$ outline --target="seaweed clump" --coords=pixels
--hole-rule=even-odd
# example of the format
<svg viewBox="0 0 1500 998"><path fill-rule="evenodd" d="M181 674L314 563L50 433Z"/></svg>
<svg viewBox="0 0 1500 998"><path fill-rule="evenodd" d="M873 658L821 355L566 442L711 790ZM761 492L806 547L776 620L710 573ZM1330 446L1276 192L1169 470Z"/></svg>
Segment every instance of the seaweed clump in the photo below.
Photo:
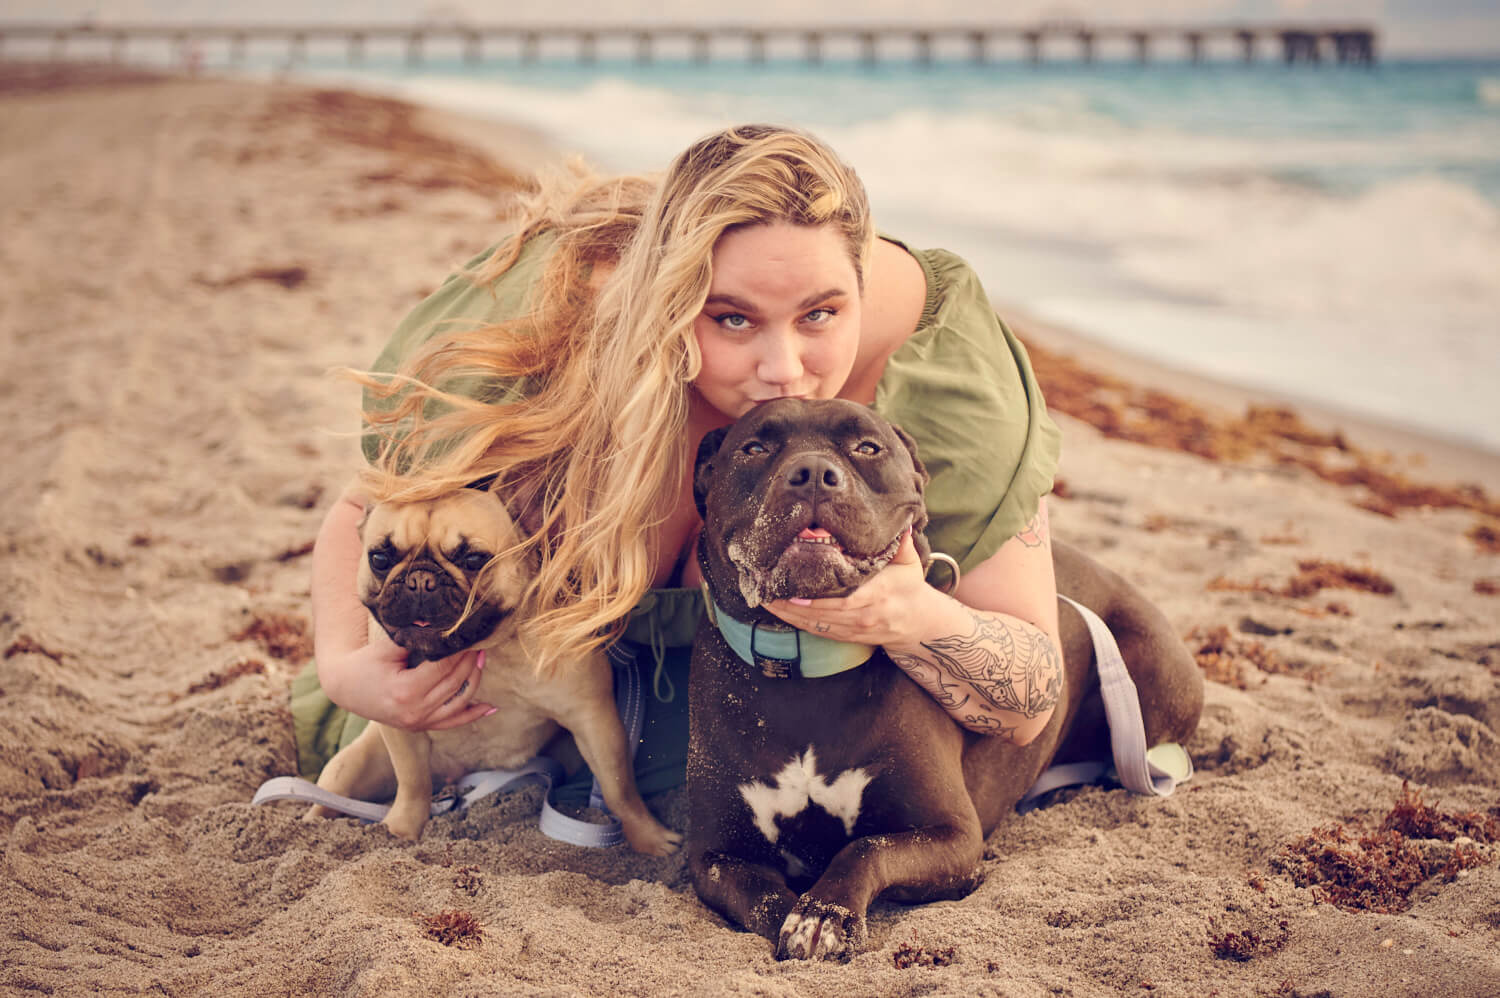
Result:
<svg viewBox="0 0 1500 998"><path fill-rule="evenodd" d="M1228 931L1210 936L1210 943L1216 959L1247 962L1259 956L1274 954L1285 946L1290 937L1289 922L1283 919L1277 921L1274 931L1260 932L1250 929L1240 932Z"/></svg>
<svg viewBox="0 0 1500 998"><path fill-rule="evenodd" d="M944 947L933 947L917 946L907 943L902 943L895 950L892 957L894 966L898 969L906 969L919 966L929 966L940 967L952 964L956 957L956 948L952 946Z"/></svg>
<svg viewBox="0 0 1500 998"><path fill-rule="evenodd" d="M1243 690L1249 689L1251 669L1264 674L1288 674L1298 671L1295 667L1261 642L1233 635L1226 626L1217 626L1205 629L1194 628L1184 638L1205 678Z"/></svg>
<svg viewBox="0 0 1500 998"><path fill-rule="evenodd" d="M472 914L461 910L447 909L432 915L417 913L416 917L426 936L446 946L467 949L479 947L483 940L482 926Z"/></svg>
<svg viewBox="0 0 1500 998"><path fill-rule="evenodd" d="M1307 559L1298 562L1298 572L1279 588L1274 588L1259 580L1248 583L1237 582L1220 577L1209 582L1206 587L1209 591L1233 591L1256 592L1287 598L1302 598L1314 595L1325 589L1337 588L1368 592L1379 595L1392 595L1396 587L1384 576L1370 569L1358 568L1318 559Z"/></svg>
<svg viewBox="0 0 1500 998"><path fill-rule="evenodd" d="M1420 790L1413 791L1403 782L1401 795L1375 831L1360 836L1339 825L1318 829L1285 848L1278 862L1298 886L1313 888L1316 897L1346 911L1397 914L1411 908L1411 894L1419 885L1436 876L1450 883L1464 870L1492 862L1493 853L1478 846L1500 841L1500 819L1475 812L1450 814L1424 802ZM1422 846L1435 841L1454 843L1452 850Z"/></svg>
<svg viewBox="0 0 1500 998"><path fill-rule="evenodd" d="M1391 456L1359 447L1337 430L1328 433L1309 426L1295 411L1280 406L1248 405L1243 415L1235 415L1089 368L1069 354L1048 350L1030 338L1026 348L1049 408L1089 423L1106 436L1169 450L1178 450L1220 462L1248 463L1256 459L1276 466L1300 468L1332 484L1352 490L1353 505L1391 518L1408 509L1464 509L1485 517L1469 534L1475 544L1488 551L1500 550L1500 502L1477 484L1435 485L1413 480L1397 468Z"/></svg>
<svg viewBox="0 0 1500 998"><path fill-rule="evenodd" d="M298 663L312 659L313 642L306 620L300 616L275 612L254 615L248 624L231 638L236 641L252 641L259 645L266 653L280 660Z"/></svg>

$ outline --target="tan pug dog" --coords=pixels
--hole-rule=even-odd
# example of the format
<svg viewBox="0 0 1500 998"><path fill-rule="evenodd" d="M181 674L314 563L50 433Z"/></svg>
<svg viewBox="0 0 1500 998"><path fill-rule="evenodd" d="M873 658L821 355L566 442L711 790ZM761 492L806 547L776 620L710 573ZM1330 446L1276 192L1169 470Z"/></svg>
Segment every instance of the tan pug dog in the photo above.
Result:
<svg viewBox="0 0 1500 998"><path fill-rule="evenodd" d="M664 856L676 850L682 837L661 824L647 809L636 788L623 726L613 696L611 667L602 651L538 676L524 629L513 612L527 580L528 567L520 551L521 535L500 497L485 490L467 489L434 501L372 505L360 527L365 553L356 582L361 600L370 611L372 636L378 627L409 652L409 665L439 659L468 648L484 649L488 656L472 698L497 706L495 713L455 729L415 733L373 723L325 766L317 785L335 793L369 801L396 797L383 823L396 836L416 840L428 821L434 780L441 786L477 769L518 767L530 759L565 726L601 785L607 806L619 818L628 843L638 852ZM313 813L328 816L334 813L318 806Z"/></svg>

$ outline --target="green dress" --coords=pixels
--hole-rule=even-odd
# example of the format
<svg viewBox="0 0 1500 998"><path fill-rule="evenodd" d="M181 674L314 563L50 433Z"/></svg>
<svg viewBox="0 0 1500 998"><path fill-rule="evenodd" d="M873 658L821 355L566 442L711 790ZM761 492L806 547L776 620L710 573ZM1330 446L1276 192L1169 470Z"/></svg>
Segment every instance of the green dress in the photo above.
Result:
<svg viewBox="0 0 1500 998"><path fill-rule="evenodd" d="M926 282L924 309L914 334L891 356L877 388L874 409L909 432L931 477L926 496L930 521L926 532L933 549L953 556L966 573L990 557L1035 515L1040 498L1050 491L1059 453L1060 435L1049 415L1023 346L997 316L972 268L946 250L913 250L892 239L920 263ZM653 692L635 768L642 793L651 794L683 783L686 752L686 685L688 652L703 609L697 589L658 589L649 591L631 611L621 645L643 663ZM513 266L493 284L478 287L460 271L405 317L371 369L391 373L420 345L441 329L504 321L524 314L527 295L538 276L552 241L532 239ZM294 682L292 703L301 772L313 780L334 751L351 741L365 723L331 704L318 686L315 669L311 666ZM586 772L558 793L561 799L578 799L588 791ZM488 396L524 394L524 386L511 386L504 392L478 388ZM366 436L364 453L372 459L379 441Z"/></svg>

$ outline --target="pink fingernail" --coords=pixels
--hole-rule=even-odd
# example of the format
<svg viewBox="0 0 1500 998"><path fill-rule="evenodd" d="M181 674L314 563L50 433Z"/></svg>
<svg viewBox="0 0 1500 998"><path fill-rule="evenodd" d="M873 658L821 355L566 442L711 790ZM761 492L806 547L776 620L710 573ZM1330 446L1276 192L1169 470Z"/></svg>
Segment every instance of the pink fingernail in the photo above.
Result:
<svg viewBox="0 0 1500 998"><path fill-rule="evenodd" d="M812 602L809 598L794 597L788 599L788 602L794 605L805 607L810 606Z"/></svg>
<svg viewBox="0 0 1500 998"><path fill-rule="evenodd" d="M495 706L491 706L481 717L487 717L495 713L499 708Z"/></svg>
<svg viewBox="0 0 1500 998"><path fill-rule="evenodd" d="M485 667L487 651L482 650L478 653L477 660L477 668L481 670Z"/></svg>

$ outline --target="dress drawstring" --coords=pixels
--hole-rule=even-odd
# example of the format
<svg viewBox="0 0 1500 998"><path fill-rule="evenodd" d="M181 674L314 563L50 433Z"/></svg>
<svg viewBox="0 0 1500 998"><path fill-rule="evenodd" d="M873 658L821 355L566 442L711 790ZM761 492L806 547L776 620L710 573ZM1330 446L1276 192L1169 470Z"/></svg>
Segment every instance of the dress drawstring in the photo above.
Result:
<svg viewBox="0 0 1500 998"><path fill-rule="evenodd" d="M665 703L671 703L675 697L675 685L666 673L667 644L662 625L658 615L652 614L649 619L649 645L655 662L653 677L653 694L658 701ZM663 684L667 690L663 695Z"/></svg>

